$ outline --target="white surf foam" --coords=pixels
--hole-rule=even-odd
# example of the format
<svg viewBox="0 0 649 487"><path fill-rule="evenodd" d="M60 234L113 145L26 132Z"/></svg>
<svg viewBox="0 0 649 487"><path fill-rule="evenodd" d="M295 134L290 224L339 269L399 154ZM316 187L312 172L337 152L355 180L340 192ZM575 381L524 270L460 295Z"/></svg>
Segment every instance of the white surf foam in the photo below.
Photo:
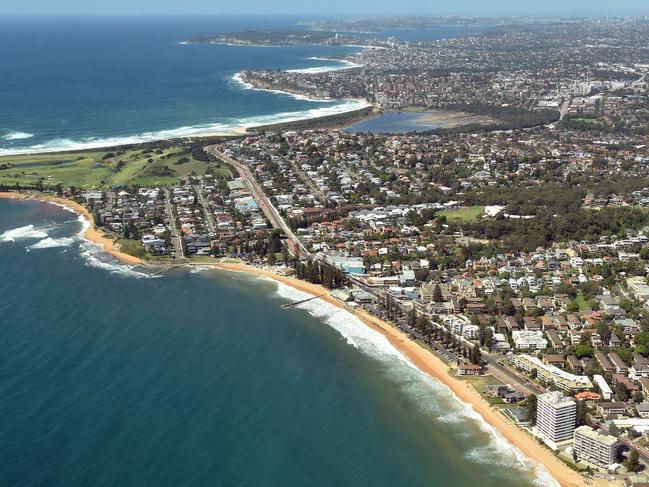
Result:
<svg viewBox="0 0 649 487"><path fill-rule="evenodd" d="M329 103L335 100L328 99L312 98L307 96L276 89L257 88L242 79L241 73L237 73L232 76L231 80L236 87L245 90L251 90L267 92L289 97L292 98L303 101L307 101L317 103ZM302 72L300 71L292 71L295 72Z"/></svg>
<svg viewBox="0 0 649 487"><path fill-rule="evenodd" d="M369 106L367 102L356 100L314 100L303 96L298 99L327 103L327 106L299 111L284 112L272 114L239 119L233 119L226 122L180 127L175 129L143 133L138 135L107 138L101 138L93 137L76 140L66 138L56 139L26 147L16 148L0 148L0 155L12 155L89 149L100 148L141 143L174 138L229 134L239 130L262 125L290 122L338 114L363 108ZM290 95L296 98L300 95Z"/></svg>
<svg viewBox="0 0 649 487"><path fill-rule="evenodd" d="M159 275L155 276L137 270L132 266L120 263L117 259L104 251L103 246L87 239L85 236L87 229L91 226L91 222L83 215L78 214L74 209L62 203L52 201L48 201L48 203L59 207L78 215L76 220L81 224L81 228L73 238L50 239L45 242L40 242L29 248L47 248L46 245L62 247L61 244L69 242L68 246L77 241L81 242L82 251L80 254L88 267L92 267L99 268L124 277L147 278L153 278L162 277Z"/></svg>
<svg viewBox="0 0 649 487"><path fill-rule="evenodd" d="M449 423L460 423L469 420L476 422L483 431L489 435L490 440L487 445L469 451L466 459L477 462L503 465L522 471L531 472L534 476L535 485L553 487L560 485L556 481L542 465L526 456L483 419L481 415L475 411L471 405L463 402L444 384L419 370L410 360L392 345L384 335L370 328L352 314L317 298L297 306L322 320L341 334L348 343L364 353L382 361L392 362L387 370L393 371L389 376L401 382L407 393L414 394L416 400L421 399L423 407L428 411L437 414L437 420ZM294 302L312 296L278 282L277 295ZM395 359L408 369L395 367ZM440 400L450 397L454 400L440 404ZM443 414L439 414L440 407L444 409Z"/></svg>
<svg viewBox="0 0 649 487"><path fill-rule="evenodd" d="M75 239L70 237L56 238L47 237L32 245L27 248L32 250L37 249L42 249L62 247L68 247L72 245L75 241Z"/></svg>
<svg viewBox="0 0 649 487"><path fill-rule="evenodd" d="M80 255L84 260L86 266L104 270L116 275L126 277L144 279L162 277L159 275L155 276L147 273L136 270L134 266L127 265L119 263L116 259L104 252L102 246L89 241L86 241L81 244L83 250Z"/></svg>
<svg viewBox="0 0 649 487"><path fill-rule="evenodd" d="M49 236L46 231L42 229L36 229L32 224L25 226L12 229L6 231L0 235L0 242L14 242L19 240L36 239L43 239Z"/></svg>
<svg viewBox="0 0 649 487"><path fill-rule="evenodd" d="M27 132L15 131L10 131L4 135L0 138L7 141L22 140L30 138L34 136L35 135Z"/></svg>
<svg viewBox="0 0 649 487"><path fill-rule="evenodd" d="M363 64L359 64L346 60L342 60L325 58L311 57L310 60L319 60L337 63L330 65L286 70L286 72L294 73L315 74L339 71L363 67Z"/></svg>

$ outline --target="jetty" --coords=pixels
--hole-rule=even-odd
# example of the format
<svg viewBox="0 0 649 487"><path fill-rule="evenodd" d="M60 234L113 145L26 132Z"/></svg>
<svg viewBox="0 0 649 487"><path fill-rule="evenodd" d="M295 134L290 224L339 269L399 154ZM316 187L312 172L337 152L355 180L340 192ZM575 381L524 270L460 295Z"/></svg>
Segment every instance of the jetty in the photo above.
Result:
<svg viewBox="0 0 649 487"><path fill-rule="evenodd" d="M316 296L312 296L308 298L296 301L282 305L282 308L291 308L303 303L326 296L327 295L326 293L321 295Z"/></svg>

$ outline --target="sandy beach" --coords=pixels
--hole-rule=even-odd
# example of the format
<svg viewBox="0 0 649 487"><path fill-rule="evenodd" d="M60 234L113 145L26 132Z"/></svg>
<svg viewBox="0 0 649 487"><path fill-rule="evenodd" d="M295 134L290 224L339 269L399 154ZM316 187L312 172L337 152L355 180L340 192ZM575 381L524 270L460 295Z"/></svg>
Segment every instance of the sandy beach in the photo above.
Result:
<svg viewBox="0 0 649 487"><path fill-rule="evenodd" d="M430 351L411 339L397 328L363 310L349 308L328 294L328 290L323 287L241 263L220 263L213 266L219 269L241 272L268 277L306 293L316 296L327 295L320 298L327 302L352 313L367 325L385 336L390 342L397 349L422 371L446 385L461 401L471 405L482 418L525 455L544 465L553 478L564 487L572 487L590 485L597 485L595 481L590 481L565 465L535 439L512 423L504 416L490 406L470 384L448 374L448 366Z"/></svg>
<svg viewBox="0 0 649 487"><path fill-rule="evenodd" d="M74 201L61 197L41 193L27 192L0 192L0 198L45 201L60 204L72 210L85 218L90 224L85 233L85 238L95 243L102 245L104 250L125 264L134 265L144 264L142 260L138 258L114 249L115 243L99 230L95 226L93 217L85 207Z"/></svg>
<svg viewBox="0 0 649 487"><path fill-rule="evenodd" d="M411 339L399 329L361 309L350 308L329 295L329 291L323 287L290 277L282 276L271 271L236 262L219 262L208 265L220 270L240 272L267 277L305 293L320 297L324 301L352 313L364 323L385 336L393 346L406 356L418 369L443 383L463 402L471 405L480 416L526 456L542 464L554 479L565 487L575 487L589 485L608 485L597 480L587 479L571 469L557 458L534 438L518 427L489 405L469 383L458 379L448 373L449 367L430 351ZM0 192L0 198L46 201L61 204L80 214L91 223L85 234L87 239L103 246L104 250L126 264L134 265L143 264L143 260L115 250L113 241L96 229L90 212L80 204L62 197L37 193Z"/></svg>

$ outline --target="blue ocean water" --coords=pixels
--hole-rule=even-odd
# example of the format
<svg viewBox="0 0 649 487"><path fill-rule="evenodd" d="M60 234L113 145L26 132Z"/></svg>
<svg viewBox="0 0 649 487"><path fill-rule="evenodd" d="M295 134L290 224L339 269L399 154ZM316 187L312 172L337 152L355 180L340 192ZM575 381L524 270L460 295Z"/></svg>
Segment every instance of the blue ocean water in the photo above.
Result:
<svg viewBox="0 0 649 487"><path fill-rule="evenodd" d="M83 224L73 213L51 204L0 200L0 413L0 486L130 487L231 486L465 486L502 487L552 484L543 471L528 462L437 382L421 374L382 337L345 312L316 300L294 309L281 309L281 304L302 295L295 290L247 275L209 270L177 271L152 279L145 270L121 266L79 236Z"/></svg>
<svg viewBox="0 0 649 487"><path fill-rule="evenodd" d="M210 45L183 45L183 41L199 34L262 28L285 29L295 28L296 19L266 16L262 17L139 17L135 18L0 17L0 155L19 152L73 149L224 131L241 127L330 114L351 109L359 105L348 101L312 101L280 94L248 89L231 78L243 68L304 69L319 67L343 67L341 62L312 59L357 52L358 48L330 47L291 47L269 48Z"/></svg>

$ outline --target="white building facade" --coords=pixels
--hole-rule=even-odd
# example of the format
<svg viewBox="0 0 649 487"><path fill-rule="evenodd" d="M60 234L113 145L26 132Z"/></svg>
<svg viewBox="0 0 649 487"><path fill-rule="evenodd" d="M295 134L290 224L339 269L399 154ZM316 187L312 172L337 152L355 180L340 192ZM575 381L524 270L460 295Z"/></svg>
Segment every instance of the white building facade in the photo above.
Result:
<svg viewBox="0 0 649 487"><path fill-rule="evenodd" d="M574 430L574 441L573 448L577 456L581 459L602 468L608 468L608 466L616 462L617 449L618 443L615 437L601 433L593 429L585 425Z"/></svg>
<svg viewBox="0 0 649 487"><path fill-rule="evenodd" d="M576 404L571 398L564 396L560 391L553 391L538 396L537 409L537 420L536 424L537 430L544 441L553 448L556 448L556 444L560 442L572 439L575 428L576 418Z"/></svg>

